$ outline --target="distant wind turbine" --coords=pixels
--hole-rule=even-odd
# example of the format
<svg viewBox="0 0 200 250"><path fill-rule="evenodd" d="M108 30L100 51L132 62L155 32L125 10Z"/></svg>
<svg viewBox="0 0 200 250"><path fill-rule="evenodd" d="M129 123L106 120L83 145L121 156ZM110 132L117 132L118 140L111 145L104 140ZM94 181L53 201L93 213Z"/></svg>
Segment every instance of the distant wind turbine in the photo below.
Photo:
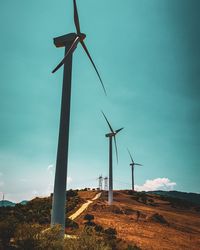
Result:
<svg viewBox="0 0 200 250"><path fill-rule="evenodd" d="M107 118L103 112L102 113L110 129L111 133L106 134L105 136L109 138L109 185L108 200L108 204L111 205L113 201L113 176L112 159L112 138L114 138L115 148L117 161L118 163L118 153L116 139L116 135L124 128L121 128L117 130L114 131L109 122Z"/></svg>
<svg viewBox="0 0 200 250"><path fill-rule="evenodd" d="M2 195L2 207L4 207L5 194L3 192Z"/></svg>
<svg viewBox="0 0 200 250"><path fill-rule="evenodd" d="M101 174L97 179L99 182L99 190L102 190L102 186L103 178Z"/></svg>
<svg viewBox="0 0 200 250"><path fill-rule="evenodd" d="M63 229L65 228L65 212L66 196L67 174L68 152L69 133L70 115L71 84L72 64L72 57L78 43L80 43L90 60L97 74L102 86L105 93L106 91L103 83L99 73L92 59L84 42L86 35L81 33L76 2L77 1L73 0L74 12L74 21L77 33L71 33L60 37L54 38L54 43L56 47L65 47L65 55L63 59L56 67L52 72L53 73L57 71L63 64L64 66L63 79L62 98L61 106L60 123L57 154L56 168L53 197L51 219L51 225L61 224Z"/></svg>
<svg viewBox="0 0 200 250"><path fill-rule="evenodd" d="M135 191L134 188L134 166L143 166L141 164L137 163L135 163L129 150L128 148L127 150L131 159L131 163L130 164L132 172L132 190Z"/></svg>

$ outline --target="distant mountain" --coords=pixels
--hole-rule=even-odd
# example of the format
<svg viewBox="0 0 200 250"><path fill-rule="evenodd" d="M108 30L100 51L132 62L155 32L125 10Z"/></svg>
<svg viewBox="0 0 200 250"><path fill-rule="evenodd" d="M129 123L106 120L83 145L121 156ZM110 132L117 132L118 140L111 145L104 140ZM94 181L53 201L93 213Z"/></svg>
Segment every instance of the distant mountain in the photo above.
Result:
<svg viewBox="0 0 200 250"><path fill-rule="evenodd" d="M21 201L19 204L24 205L25 205L29 202L26 200Z"/></svg>
<svg viewBox="0 0 200 250"><path fill-rule="evenodd" d="M26 205L28 201L24 200L19 203L16 203L6 200L3 201L2 199L0 202L0 207L4 207L2 206L7 207L9 207L7 206L13 207L17 204Z"/></svg>
<svg viewBox="0 0 200 250"><path fill-rule="evenodd" d="M188 201L189 202L191 202L197 205L200 205L200 194L195 193L191 193L176 191L163 191L160 190L156 191L150 191L146 193L151 193L156 194L162 196L174 198L176 198Z"/></svg>
<svg viewBox="0 0 200 250"><path fill-rule="evenodd" d="M10 206L13 207L17 204L7 200L2 201L4 200L0 201L0 207L4 207L2 206L6 207Z"/></svg>

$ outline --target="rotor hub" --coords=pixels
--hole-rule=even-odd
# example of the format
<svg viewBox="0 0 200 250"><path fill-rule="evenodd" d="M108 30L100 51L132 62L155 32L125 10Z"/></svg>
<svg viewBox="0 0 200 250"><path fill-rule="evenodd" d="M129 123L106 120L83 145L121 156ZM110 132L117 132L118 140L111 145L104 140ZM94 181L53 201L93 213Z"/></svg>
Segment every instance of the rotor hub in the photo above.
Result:
<svg viewBox="0 0 200 250"><path fill-rule="evenodd" d="M78 34L78 36L82 42L86 37L86 34L82 33Z"/></svg>

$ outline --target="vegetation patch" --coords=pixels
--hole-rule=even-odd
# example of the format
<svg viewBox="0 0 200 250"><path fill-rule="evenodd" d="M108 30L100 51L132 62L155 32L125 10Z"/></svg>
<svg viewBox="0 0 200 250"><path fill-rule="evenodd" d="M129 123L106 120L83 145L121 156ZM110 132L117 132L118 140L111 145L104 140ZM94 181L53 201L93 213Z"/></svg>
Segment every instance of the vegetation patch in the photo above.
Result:
<svg viewBox="0 0 200 250"><path fill-rule="evenodd" d="M165 217L157 213L155 213L149 217L149 220L155 222L162 224L168 225L170 223L166 222L168 221L164 218Z"/></svg>

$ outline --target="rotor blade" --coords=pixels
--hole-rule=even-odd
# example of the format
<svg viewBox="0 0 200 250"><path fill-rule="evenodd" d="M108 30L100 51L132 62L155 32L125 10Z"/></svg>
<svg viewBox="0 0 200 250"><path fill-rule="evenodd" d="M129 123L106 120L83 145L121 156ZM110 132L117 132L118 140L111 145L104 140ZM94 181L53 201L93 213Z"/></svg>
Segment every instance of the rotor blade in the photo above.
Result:
<svg viewBox="0 0 200 250"><path fill-rule="evenodd" d="M101 111L110 129L113 134L115 133L110 124L107 118L103 112L104 111Z"/></svg>
<svg viewBox="0 0 200 250"><path fill-rule="evenodd" d="M125 128L121 128L115 131L116 134L122 130L123 129Z"/></svg>
<svg viewBox="0 0 200 250"><path fill-rule="evenodd" d="M90 60L97 74L103 88L105 95L107 95L105 87L98 71L92 59L86 46L84 42L82 41L80 41L81 44L86 53Z"/></svg>
<svg viewBox="0 0 200 250"><path fill-rule="evenodd" d="M143 166L143 165L136 163L134 163L134 165Z"/></svg>
<svg viewBox="0 0 200 250"><path fill-rule="evenodd" d="M74 21L78 35L79 34L81 33L80 28L79 20L77 7L76 2L76 0L73 0L74 6Z"/></svg>
<svg viewBox="0 0 200 250"><path fill-rule="evenodd" d="M76 37L70 48L67 52L64 58L63 59L56 67L52 72L53 73L55 73L65 62L69 54L73 52L77 45L80 39L79 37Z"/></svg>
<svg viewBox="0 0 200 250"><path fill-rule="evenodd" d="M116 140L116 136L114 136L115 149L116 153L117 162L118 164L118 152Z"/></svg>
<svg viewBox="0 0 200 250"><path fill-rule="evenodd" d="M132 156L128 148L127 149L127 150L131 159L132 163L134 163Z"/></svg>

